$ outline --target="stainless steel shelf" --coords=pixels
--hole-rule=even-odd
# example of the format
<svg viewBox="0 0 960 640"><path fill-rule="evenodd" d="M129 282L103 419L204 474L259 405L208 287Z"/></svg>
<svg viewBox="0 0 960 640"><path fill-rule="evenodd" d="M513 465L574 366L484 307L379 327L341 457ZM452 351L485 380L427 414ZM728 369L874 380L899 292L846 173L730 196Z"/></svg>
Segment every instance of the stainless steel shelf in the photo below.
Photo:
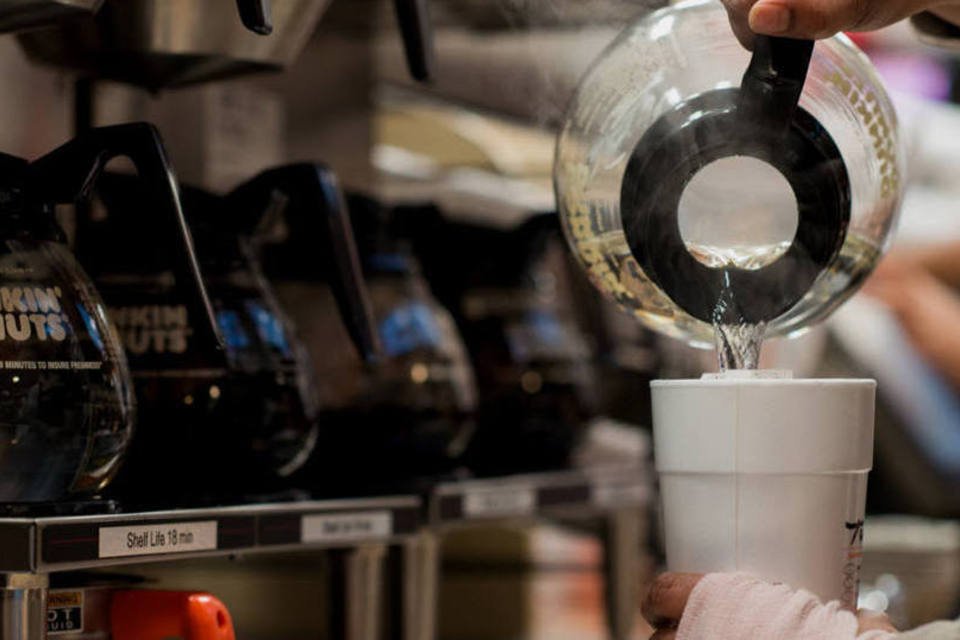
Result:
<svg viewBox="0 0 960 640"><path fill-rule="evenodd" d="M368 544L395 544L426 529L438 529L501 520L595 517L648 503L648 487L641 467L620 466L612 468L582 469L440 483L426 497L402 496L96 515L31 518L0 518L0 573L46 573L195 557L310 548L348 548Z"/></svg>
<svg viewBox="0 0 960 640"><path fill-rule="evenodd" d="M392 544L416 533L422 527L422 499L414 496L323 501L82 516L0 519L0 573L42 573L197 557L304 548L356 547L365 544Z"/></svg>
<svg viewBox="0 0 960 640"><path fill-rule="evenodd" d="M303 549L341 549L330 558L343 563L343 591L351 595L334 626L346 640L372 640L380 638L381 595L387 585L398 616L393 624L404 640L434 640L436 632L439 549L445 530L483 523L547 520L592 519L601 524L600 533L606 558L604 570L611 637L621 640L631 633L638 588L636 575L643 512L650 500L646 466L613 466L441 483L424 492L424 496L400 496L97 515L0 519L0 640L40 639L44 635L49 575L55 572L202 557ZM388 546L399 549L399 562L386 563Z"/></svg>
<svg viewBox="0 0 960 640"><path fill-rule="evenodd" d="M624 466L604 468L580 469L453 482L438 485L431 495L428 504L430 525L437 528L465 526L475 523L487 523L492 520L590 518L628 508L642 508L649 502L649 486L644 466Z"/></svg>

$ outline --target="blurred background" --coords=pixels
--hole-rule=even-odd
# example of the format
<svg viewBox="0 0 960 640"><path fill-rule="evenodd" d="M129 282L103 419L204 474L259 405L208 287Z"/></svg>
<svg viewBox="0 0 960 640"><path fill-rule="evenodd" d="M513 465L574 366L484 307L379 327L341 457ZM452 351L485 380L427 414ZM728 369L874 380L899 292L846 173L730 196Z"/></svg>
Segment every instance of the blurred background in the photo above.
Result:
<svg viewBox="0 0 960 640"><path fill-rule="evenodd" d="M84 128L137 119L157 124L181 183L222 195L270 166L320 160L332 169L346 192L361 255L377 257L364 266L379 321L410 300L426 305L429 323L394 316L401 338L381 334L389 353L404 358L404 340L429 340L434 360L401 361L397 374L449 386L452 400L429 410L458 416L456 428L445 423L442 447L461 447L471 475L495 477L622 460L650 470L650 379L693 377L716 369L715 355L650 333L597 294L572 265L555 219L551 177L556 128L580 76L623 26L660 5L639 0L435 0L430 3L436 45L433 78L427 85L410 80L391 5L375 0L322 0L300 25L302 46L281 70L158 90L86 75L56 64L57 52L39 31L0 37L0 150L33 159ZM960 100L960 55L923 44L907 23L880 32L852 36L872 60L894 96L909 151L908 188L884 281L887 303L861 293L824 324L793 340L772 340L763 347L762 367L793 369L796 376L874 377L879 383L876 455L870 486L861 604L888 611L904 627L960 613L960 332ZM453 530L443 536L437 637L452 640L605 638L603 556L596 532L587 527L540 522ZM311 577L331 569L323 562L295 558L197 561L131 570L160 584L192 584L215 592L231 607L241 637L303 637L333 599ZM368 383L361 394L350 386L346 356L331 350L311 353L324 405L341 410L333 419L374 420L363 411L384 406L381 417L408 411L425 425L424 400L404 387ZM662 559L653 480L649 479L636 574L646 581ZM420 430L400 476L409 479L432 470L458 478L458 465L438 465ZM318 314L301 290L277 285L277 293L311 351L309 319ZM391 488L391 476L375 479L378 462L370 462L369 485ZM650 631L638 619L633 637L645 638Z"/></svg>

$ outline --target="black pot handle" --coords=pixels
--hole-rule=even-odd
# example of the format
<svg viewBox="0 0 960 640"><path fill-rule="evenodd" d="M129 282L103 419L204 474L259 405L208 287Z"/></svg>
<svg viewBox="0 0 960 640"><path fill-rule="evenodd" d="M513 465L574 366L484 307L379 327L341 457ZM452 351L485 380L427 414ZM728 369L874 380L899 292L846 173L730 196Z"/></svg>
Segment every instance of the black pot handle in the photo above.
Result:
<svg viewBox="0 0 960 640"><path fill-rule="evenodd" d="M429 80L432 75L434 54L433 49L433 35L429 12L428 0L395 0L396 15L403 40L408 68L411 75L414 79L423 82Z"/></svg>
<svg viewBox="0 0 960 640"><path fill-rule="evenodd" d="M335 174L325 165L318 163L299 163L267 170L235 189L228 197L227 209L241 215L245 212L252 216L241 224L250 234L269 207L271 200L278 192L287 198L285 217L289 235L288 244L293 254L289 259L299 264L309 263L309 256L323 257L316 265L316 274L329 280L342 316L358 352L366 361L375 361L379 353L379 340L346 203Z"/></svg>
<svg viewBox="0 0 960 640"><path fill-rule="evenodd" d="M157 128L147 123L131 123L89 129L30 164L31 193L42 199L43 203L77 203L87 198L93 186L109 161L117 157L127 157L134 163L143 187L144 208L156 207L155 215L145 216L144 232L154 234L152 241L167 243L172 249L172 270L196 321L194 328L201 342L219 355L223 353L223 342L195 255L192 238L182 211L177 183Z"/></svg>
<svg viewBox="0 0 960 640"><path fill-rule="evenodd" d="M271 15L271 0L236 0L239 15L244 26L249 30L259 35L267 36L271 34L273 30Z"/></svg>
<svg viewBox="0 0 960 640"><path fill-rule="evenodd" d="M765 36L755 36L752 58L741 82L739 109L747 126L762 127L772 133L781 134L786 132L793 120L806 78L814 46L814 41Z"/></svg>

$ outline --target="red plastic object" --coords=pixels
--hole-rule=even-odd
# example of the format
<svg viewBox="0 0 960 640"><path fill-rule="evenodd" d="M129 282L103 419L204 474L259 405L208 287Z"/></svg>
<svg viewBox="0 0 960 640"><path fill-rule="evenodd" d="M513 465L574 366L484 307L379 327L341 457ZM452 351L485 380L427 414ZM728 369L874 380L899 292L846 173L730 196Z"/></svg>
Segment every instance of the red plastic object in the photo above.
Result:
<svg viewBox="0 0 960 640"><path fill-rule="evenodd" d="M145 590L129 590L114 592L111 608L112 640L168 640L172 638L187 640L236 640L230 613L223 603L209 593L198 592Z"/></svg>
<svg viewBox="0 0 960 640"><path fill-rule="evenodd" d="M871 48L875 41L875 37L869 32L846 32L846 34L860 49L865 50Z"/></svg>

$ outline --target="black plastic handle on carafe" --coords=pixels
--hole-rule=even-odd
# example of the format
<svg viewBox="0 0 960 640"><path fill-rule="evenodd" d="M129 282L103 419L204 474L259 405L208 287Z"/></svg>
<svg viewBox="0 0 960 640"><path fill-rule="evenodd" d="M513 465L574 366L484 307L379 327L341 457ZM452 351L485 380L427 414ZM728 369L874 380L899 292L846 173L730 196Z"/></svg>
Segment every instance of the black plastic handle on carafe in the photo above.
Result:
<svg viewBox="0 0 960 640"><path fill-rule="evenodd" d="M814 46L814 41L765 36L755 36L753 53L748 67L741 81L739 110L746 125L753 128L761 127L773 134L783 134L793 121L806 78Z"/></svg>
<svg viewBox="0 0 960 640"><path fill-rule="evenodd" d="M621 184L620 209L624 232L632 253L640 268L669 298L689 314L705 322L716 321L718 310L749 323L769 322L783 315L808 293L816 280L835 261L846 238L851 208L850 180L839 148L821 123L799 104L813 52L813 41L757 36L754 42L754 52L739 88L725 87L711 89L681 102L664 113L643 133L628 161ZM753 157L775 167L789 183L797 202L797 229L791 244L780 258L756 270L733 267L718 269L706 265L690 252L683 239L679 222L680 201L691 179L712 161L735 156ZM717 306L722 294L735 290L739 306Z"/></svg>
<svg viewBox="0 0 960 640"><path fill-rule="evenodd" d="M270 35L273 30L271 15L271 0L236 0L237 7L240 18L244 26L249 30L259 35Z"/></svg>
<svg viewBox="0 0 960 640"><path fill-rule="evenodd" d="M429 12L428 0L395 0L395 6L397 21L402 35L408 68L412 77L421 82L429 80L432 76L433 62L433 35Z"/></svg>
<svg viewBox="0 0 960 640"><path fill-rule="evenodd" d="M193 242L182 211L177 183L157 128L147 123L131 123L89 129L30 164L31 192L45 203L75 203L88 197L93 186L109 161L117 157L125 157L133 162L143 186L145 207L156 206L159 210L156 217L145 217L145 228L156 225L155 242L167 238L173 248L172 269L178 286L185 289L195 323L193 328L201 342L219 354L223 352L224 345L193 249Z"/></svg>
<svg viewBox="0 0 960 640"><path fill-rule="evenodd" d="M346 203L335 174L325 165L317 163L298 163L265 171L237 188L228 197L228 208L234 211L252 211L258 218L267 210L270 200L278 192L288 199L285 215L289 237L305 246L323 243L315 249L327 258L324 273L332 273L331 286L339 308L352 340L363 359L371 362L377 359L380 351L379 340ZM254 221L249 221L251 230L255 225Z"/></svg>

